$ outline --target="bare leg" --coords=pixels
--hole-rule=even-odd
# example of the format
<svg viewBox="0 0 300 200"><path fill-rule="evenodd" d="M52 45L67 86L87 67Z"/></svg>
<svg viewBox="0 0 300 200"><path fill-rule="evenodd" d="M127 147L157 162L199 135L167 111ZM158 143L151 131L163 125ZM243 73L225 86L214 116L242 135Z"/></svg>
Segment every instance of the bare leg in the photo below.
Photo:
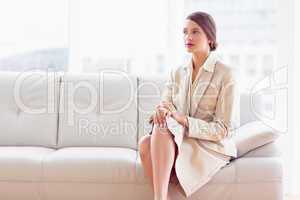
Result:
<svg viewBox="0 0 300 200"><path fill-rule="evenodd" d="M147 135L143 137L142 137L139 142L139 152L142 163L143 168L146 174L149 179L150 183L153 192L154 194L153 179L152 167L151 154L150 149L151 135Z"/></svg>
<svg viewBox="0 0 300 200"><path fill-rule="evenodd" d="M151 140L151 136L149 135L145 135L147 136L142 137L139 142L139 152L142 163L143 168L146 174L146 175L149 179L152 190L153 194L154 192L153 179L152 165L151 156L151 152L150 148L151 148L150 144ZM170 200L170 198L168 195L168 200Z"/></svg>
<svg viewBox="0 0 300 200"><path fill-rule="evenodd" d="M151 138L151 149L150 147L151 153L153 173L153 178L154 194L155 200L167 200L168 196L168 189L171 171L174 162L175 156L175 144L172 137L171 132L167 129L161 129L154 125L153 132Z"/></svg>

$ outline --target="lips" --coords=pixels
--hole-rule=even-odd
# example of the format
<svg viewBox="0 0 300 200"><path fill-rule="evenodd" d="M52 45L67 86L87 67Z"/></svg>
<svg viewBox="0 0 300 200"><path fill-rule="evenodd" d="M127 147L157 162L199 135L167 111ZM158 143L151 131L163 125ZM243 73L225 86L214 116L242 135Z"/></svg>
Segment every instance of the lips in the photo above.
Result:
<svg viewBox="0 0 300 200"><path fill-rule="evenodd" d="M185 43L186 47L190 48L191 47L195 45L191 43L187 43L186 45Z"/></svg>

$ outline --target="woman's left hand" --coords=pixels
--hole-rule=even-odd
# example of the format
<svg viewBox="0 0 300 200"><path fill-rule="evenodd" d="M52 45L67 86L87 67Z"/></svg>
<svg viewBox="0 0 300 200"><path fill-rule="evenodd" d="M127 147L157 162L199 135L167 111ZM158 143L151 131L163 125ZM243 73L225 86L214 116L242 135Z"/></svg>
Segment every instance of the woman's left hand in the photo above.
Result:
<svg viewBox="0 0 300 200"><path fill-rule="evenodd" d="M168 114L168 116L170 116L174 119L180 124L183 126L188 127L188 124L186 115L184 115L180 113L177 111L172 103L163 101L164 102L161 102L160 106L169 111Z"/></svg>
<svg viewBox="0 0 300 200"><path fill-rule="evenodd" d="M187 116L180 113L176 111L171 113L171 117L174 119L180 124L185 127L189 127L188 126Z"/></svg>

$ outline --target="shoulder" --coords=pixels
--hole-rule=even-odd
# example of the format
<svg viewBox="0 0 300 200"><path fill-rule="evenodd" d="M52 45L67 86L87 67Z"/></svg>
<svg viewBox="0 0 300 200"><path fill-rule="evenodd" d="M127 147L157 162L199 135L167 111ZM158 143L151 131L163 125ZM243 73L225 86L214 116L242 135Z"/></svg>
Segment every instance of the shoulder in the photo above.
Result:
<svg viewBox="0 0 300 200"><path fill-rule="evenodd" d="M173 70L175 74L180 73L187 73L188 68L187 64L180 64L182 65L175 66Z"/></svg>
<svg viewBox="0 0 300 200"><path fill-rule="evenodd" d="M214 71L216 75L217 74L223 76L229 76L233 74L233 70L232 67L229 66L225 64L220 61L217 61L215 67Z"/></svg>
<svg viewBox="0 0 300 200"><path fill-rule="evenodd" d="M178 65L171 69L170 70L170 74L173 80L178 80L185 76L186 74L187 76L188 70L188 66L187 68L186 64L180 64L182 65Z"/></svg>
<svg viewBox="0 0 300 200"><path fill-rule="evenodd" d="M222 81L223 82L229 82L227 81L231 82L235 80L234 76L233 69L232 67L225 64L219 61L217 61L215 67L214 72L215 76L219 77Z"/></svg>

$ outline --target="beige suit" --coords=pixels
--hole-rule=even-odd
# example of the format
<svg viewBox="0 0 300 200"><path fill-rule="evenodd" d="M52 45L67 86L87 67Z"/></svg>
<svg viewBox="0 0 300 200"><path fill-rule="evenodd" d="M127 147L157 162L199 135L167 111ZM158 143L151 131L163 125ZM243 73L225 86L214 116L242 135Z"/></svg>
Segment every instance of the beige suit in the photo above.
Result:
<svg viewBox="0 0 300 200"><path fill-rule="evenodd" d="M215 54L211 53L201 68L192 85L192 60L176 69L171 71L170 76L162 95L161 100L172 102L175 108L180 112L188 116L188 129L184 128L172 118L167 118L167 125L169 129L173 134L178 148L178 155L175 164L175 168L178 179L186 195L189 196L203 185L206 184L217 171L228 163L230 158L237 156L237 150L231 138L232 134L231 125L234 97L234 80L231 69L218 61Z"/></svg>

